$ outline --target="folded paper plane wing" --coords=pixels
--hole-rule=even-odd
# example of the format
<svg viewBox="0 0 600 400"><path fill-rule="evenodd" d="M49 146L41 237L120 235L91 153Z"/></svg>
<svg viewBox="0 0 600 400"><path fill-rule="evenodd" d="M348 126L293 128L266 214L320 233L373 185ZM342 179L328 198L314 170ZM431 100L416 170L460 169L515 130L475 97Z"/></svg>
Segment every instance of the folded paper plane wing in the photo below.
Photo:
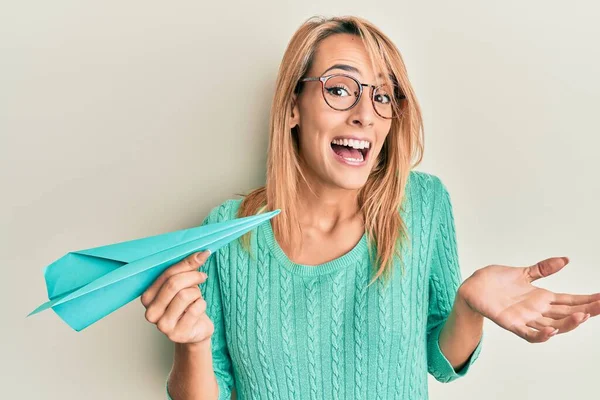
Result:
<svg viewBox="0 0 600 400"><path fill-rule="evenodd" d="M138 297L169 267L195 252L208 250L212 253L278 214L280 210L270 212L153 236L69 253L44 268L44 273L49 300L31 312L29 316L51 308L70 326L78 332Z"/></svg>

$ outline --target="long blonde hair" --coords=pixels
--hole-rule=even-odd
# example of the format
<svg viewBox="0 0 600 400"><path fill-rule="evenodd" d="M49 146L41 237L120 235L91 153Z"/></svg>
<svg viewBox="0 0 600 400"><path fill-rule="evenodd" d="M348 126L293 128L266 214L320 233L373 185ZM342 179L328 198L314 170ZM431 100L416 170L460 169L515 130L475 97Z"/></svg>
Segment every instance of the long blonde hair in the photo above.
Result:
<svg viewBox="0 0 600 400"><path fill-rule="evenodd" d="M406 183L412 168L421 162L423 155L423 125L420 107L408 79L407 73L401 54L392 41L370 22L356 16L343 16L328 18L314 15L301 25L290 40L280 65L270 115L266 185L245 194L236 217L244 217L271 210L281 209L280 214L272 220L274 235L285 244L301 243L301 229L298 218L297 195L300 179L306 180L300 166L297 139L297 127L291 128L289 122L292 109L292 95L298 92L298 82L310 68L318 45L324 39L332 35L344 33L355 35L361 38L368 54L374 71L383 71L385 84L399 86L406 99L400 102L393 99L393 105L402 110L401 118L392 120L390 131L382 148L378 161L358 195L359 206L364 218L370 258L374 266L375 275L369 285L383 275L384 281L388 280L395 255L402 264L400 248L403 240L410 241L407 228L399 212L404 209L403 204ZM243 247L250 250L250 231L241 238ZM376 254L373 258L372 242L374 241Z"/></svg>

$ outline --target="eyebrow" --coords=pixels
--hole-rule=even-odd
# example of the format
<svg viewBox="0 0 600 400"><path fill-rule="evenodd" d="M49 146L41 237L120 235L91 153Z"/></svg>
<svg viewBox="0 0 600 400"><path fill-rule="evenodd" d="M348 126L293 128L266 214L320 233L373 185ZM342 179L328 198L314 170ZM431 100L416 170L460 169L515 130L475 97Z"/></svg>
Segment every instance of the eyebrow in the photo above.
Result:
<svg viewBox="0 0 600 400"><path fill-rule="evenodd" d="M321 75L323 75L329 71L335 69L340 69L348 72L352 72L357 73L362 75L359 69L353 66L345 64L334 64L322 73ZM378 75L379 78L383 77L383 73Z"/></svg>

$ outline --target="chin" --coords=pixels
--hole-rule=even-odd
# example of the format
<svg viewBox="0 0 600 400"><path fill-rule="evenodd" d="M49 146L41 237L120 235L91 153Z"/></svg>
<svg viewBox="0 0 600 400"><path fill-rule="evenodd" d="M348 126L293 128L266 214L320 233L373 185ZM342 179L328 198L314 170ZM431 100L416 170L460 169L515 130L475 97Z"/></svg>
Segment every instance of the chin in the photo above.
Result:
<svg viewBox="0 0 600 400"><path fill-rule="evenodd" d="M334 184L339 187L348 190L356 190L360 189L365 185L367 181L367 177L363 178L361 177L357 177L354 179L349 179L349 177L343 177L340 179L334 179Z"/></svg>

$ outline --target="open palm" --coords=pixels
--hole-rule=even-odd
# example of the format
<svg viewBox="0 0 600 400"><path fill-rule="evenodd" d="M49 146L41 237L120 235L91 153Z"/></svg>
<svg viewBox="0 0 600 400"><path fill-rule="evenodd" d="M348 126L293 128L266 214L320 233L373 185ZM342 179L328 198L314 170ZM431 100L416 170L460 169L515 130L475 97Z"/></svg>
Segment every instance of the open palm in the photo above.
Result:
<svg viewBox="0 0 600 400"><path fill-rule="evenodd" d="M470 307L503 328L512 332L532 343L545 341L557 333L563 333L573 330L590 317L600 314L600 293L589 295L576 295L552 292L532 285L534 281L560 271L569 261L567 257L552 257L528 267L513 267L498 265L491 265L478 270L461 285L461 295Z"/></svg>

